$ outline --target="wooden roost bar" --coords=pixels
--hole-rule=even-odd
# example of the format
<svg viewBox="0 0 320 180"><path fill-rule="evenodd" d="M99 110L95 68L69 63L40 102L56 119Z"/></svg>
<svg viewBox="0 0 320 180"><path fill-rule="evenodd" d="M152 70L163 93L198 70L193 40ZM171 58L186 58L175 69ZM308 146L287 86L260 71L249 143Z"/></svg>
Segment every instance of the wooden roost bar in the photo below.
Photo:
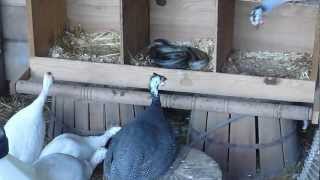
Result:
<svg viewBox="0 0 320 180"><path fill-rule="evenodd" d="M162 90L166 91L161 99L165 107L191 110L190 131L190 142L196 142L194 146L215 158L225 172L225 177L232 179L240 177L256 177L258 167L262 176L276 175L278 171L295 163L299 154L294 120L312 120L317 124L319 110L311 107L319 99L315 94L317 69L319 64L319 30L316 26L318 19L318 9L313 6L288 5L268 17L270 22L257 31L248 22L248 10L255 5L250 2L227 0L167 0L165 5L158 5L156 0L112 0L108 1L94 0L27 0L30 35L30 73L21 78L28 81L17 81L16 86L17 92L35 94L40 90L40 79L45 72L52 72L58 83L50 90L53 97L52 109L57 119L51 123L50 134L55 136L71 127L85 132L100 131L115 125L123 125L143 111L150 99L143 90L147 89L150 76L155 72L169 78ZM280 51L293 50L313 53L313 75L311 81L290 79L262 77L221 73L221 67L227 60L233 49L250 50L271 50ZM216 64L216 72L202 72L135 66L128 65L131 57L140 51L156 38L163 38L180 41L202 38L213 38L216 44L213 60ZM73 26L81 24L84 29L91 32L114 31L120 33L121 43L121 64L95 63L52 58L47 58L49 50L68 24ZM231 123L209 135L205 140L198 140L200 135L240 114L245 115L239 122ZM90 87L90 85L113 86L124 88L121 90L103 87ZM248 158L247 165L243 165L243 156ZM304 29L297 27L306 22ZM304 39L302 31L308 32ZM304 104L298 107L291 103ZM251 102L247 99L259 99ZM189 94L182 95L175 92ZM130 91L126 88L136 89Z"/></svg>

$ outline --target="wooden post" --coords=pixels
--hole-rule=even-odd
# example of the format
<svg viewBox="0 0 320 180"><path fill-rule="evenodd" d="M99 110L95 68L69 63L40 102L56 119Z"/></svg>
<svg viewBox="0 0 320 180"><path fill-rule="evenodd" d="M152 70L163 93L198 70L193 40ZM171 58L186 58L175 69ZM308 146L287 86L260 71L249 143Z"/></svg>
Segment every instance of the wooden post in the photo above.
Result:
<svg viewBox="0 0 320 180"><path fill-rule="evenodd" d="M0 96L5 94L6 92L7 94L7 84L5 76L5 70L4 63L3 50L2 43L3 45L2 36L2 23L0 20Z"/></svg>

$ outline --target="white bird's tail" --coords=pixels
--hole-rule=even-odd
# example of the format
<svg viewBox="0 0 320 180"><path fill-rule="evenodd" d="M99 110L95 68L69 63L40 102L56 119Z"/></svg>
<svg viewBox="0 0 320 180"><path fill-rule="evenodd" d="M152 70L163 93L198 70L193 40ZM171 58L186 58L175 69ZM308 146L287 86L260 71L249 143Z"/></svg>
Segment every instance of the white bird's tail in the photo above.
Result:
<svg viewBox="0 0 320 180"><path fill-rule="evenodd" d="M85 137L86 142L96 149L101 148L99 147L104 147L110 138L114 135L119 131L121 130L121 127L113 127L111 128L104 133L103 135L99 136L95 136Z"/></svg>

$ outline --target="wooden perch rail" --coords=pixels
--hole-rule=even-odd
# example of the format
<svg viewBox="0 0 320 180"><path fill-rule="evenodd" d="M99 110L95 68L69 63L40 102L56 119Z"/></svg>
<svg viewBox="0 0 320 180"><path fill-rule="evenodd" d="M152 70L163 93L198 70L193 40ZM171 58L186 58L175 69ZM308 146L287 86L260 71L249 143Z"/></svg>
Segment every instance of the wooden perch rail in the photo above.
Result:
<svg viewBox="0 0 320 180"><path fill-rule="evenodd" d="M161 97L162 106L168 108L196 110L224 112L266 117L287 119L296 120L311 120L312 112L312 108L303 106L287 105L269 103L253 102L241 100L226 99L209 97L202 97L182 95L175 95L163 93L162 92ZM93 101L112 102L126 104L144 105L145 106L149 105L151 100L148 92L133 90L125 90L110 88L88 87L77 85L69 85L57 84L55 83L50 91L50 95L71 97L79 101L79 99ZM18 93L37 94L41 91L42 84L30 81L24 81L22 80L17 82L16 86L16 90Z"/></svg>
<svg viewBox="0 0 320 180"><path fill-rule="evenodd" d="M106 85L128 88L148 88L148 84L150 77L154 72L163 75L169 79L163 89L167 91L182 92L209 95L227 96L231 97L250 98L280 101L314 103L315 81L307 81L277 78L274 84L266 84L265 78L261 77L238 75L220 73L204 72L166 69L158 68L133 66L127 65L109 64L85 62L48 58L30 57L30 66L32 78L42 78L45 72L52 72L56 80L84 83Z"/></svg>

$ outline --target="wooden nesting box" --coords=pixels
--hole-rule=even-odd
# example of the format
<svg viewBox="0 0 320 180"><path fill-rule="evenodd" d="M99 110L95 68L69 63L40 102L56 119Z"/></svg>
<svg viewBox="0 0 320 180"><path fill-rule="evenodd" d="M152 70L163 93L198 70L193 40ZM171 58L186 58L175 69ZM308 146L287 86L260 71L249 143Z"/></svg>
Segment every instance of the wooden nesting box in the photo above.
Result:
<svg viewBox="0 0 320 180"><path fill-rule="evenodd" d="M250 2L230 0L169 0L164 6L158 5L156 0L94 0L90 1L80 0L28 0L31 51L30 64L31 80L37 80L46 72L52 72L57 81L114 86L125 88L146 89L151 75L155 72L168 78L167 84L163 87L164 91L190 93L184 98L170 94L165 96L165 107L188 109L192 111L190 136L192 142L196 141L198 135L193 133L209 131L221 122L226 121L239 113L249 115L217 131L208 139L197 142L195 146L215 158L230 179L240 177L255 177L259 168L264 176L272 175L296 162L298 152L294 118L288 118L290 110L283 114L281 102L290 103L303 103L308 107L303 117L295 120L311 120L310 107L318 97L315 97L316 77L319 53L318 9L312 6L289 5L267 18L270 22L257 31L248 22L249 9L255 5ZM57 88L52 106L56 118L50 132L54 135L60 134L64 125L86 132L103 130L111 126L123 125L140 113L149 102L148 96L139 92L128 95L127 91L108 91L80 86L75 88L67 86L61 89ZM270 83L269 78L220 73L221 67L227 59L232 49L285 51L290 50L313 53L313 79L309 81L277 78ZM216 42L215 58L217 72L202 72L144 67L127 65L130 55L137 53L155 38L166 38L170 40L191 40L197 38L214 38ZM62 32L67 22L72 25L81 24L86 30L95 32L104 31L118 31L121 36L121 50L122 64L106 64L47 58L48 52L54 41ZM244 106L224 99L219 101L198 98L199 94L209 98L213 95L220 97L252 98L276 102L276 105L257 106L259 111L254 112L254 105ZM36 93L19 82L17 88L24 87L17 92ZM244 157L249 158L244 166ZM315 117L313 123L318 122ZM63 92L64 88L69 92Z"/></svg>

